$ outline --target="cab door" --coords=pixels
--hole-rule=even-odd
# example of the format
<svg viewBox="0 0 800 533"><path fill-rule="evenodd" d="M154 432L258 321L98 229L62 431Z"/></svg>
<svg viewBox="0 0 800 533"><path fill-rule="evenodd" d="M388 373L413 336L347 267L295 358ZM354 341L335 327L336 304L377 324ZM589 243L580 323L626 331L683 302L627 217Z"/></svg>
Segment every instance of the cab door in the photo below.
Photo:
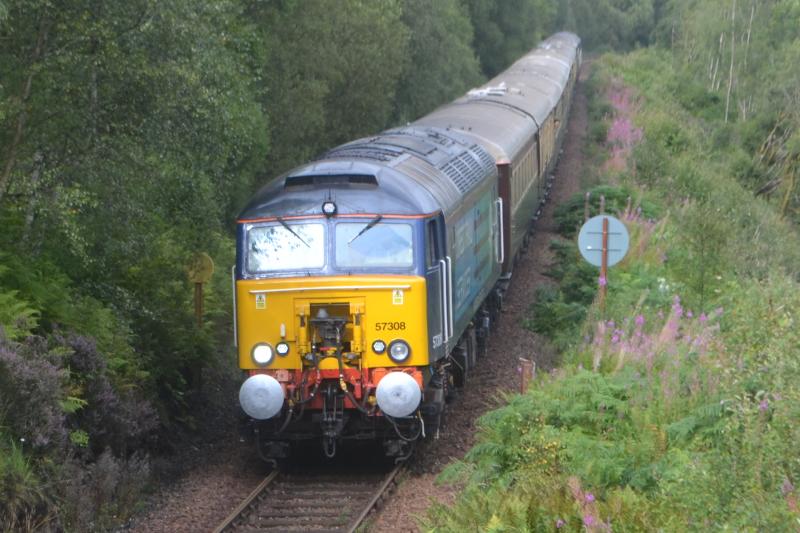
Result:
<svg viewBox="0 0 800 533"><path fill-rule="evenodd" d="M425 222L426 289L427 293L427 319L430 361L432 362L440 359L446 355L445 351L447 331L447 279L448 271L444 251L444 218L440 215Z"/></svg>

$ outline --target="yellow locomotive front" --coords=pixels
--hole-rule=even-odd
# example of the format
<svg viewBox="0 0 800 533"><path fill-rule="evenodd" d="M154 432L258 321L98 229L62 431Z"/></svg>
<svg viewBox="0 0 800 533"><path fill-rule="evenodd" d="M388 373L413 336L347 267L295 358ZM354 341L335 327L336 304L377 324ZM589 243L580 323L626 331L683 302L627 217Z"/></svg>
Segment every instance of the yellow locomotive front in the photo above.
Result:
<svg viewBox="0 0 800 533"><path fill-rule="evenodd" d="M424 217L374 214L338 215L336 203L328 201L313 216L271 217L239 220L237 265L235 279L236 330L239 364L248 376L240 390L240 402L244 412L257 422L260 449L266 458L283 457L290 441L321 439L326 455L333 456L341 439L383 440L388 455L403 457L411 452L411 444L425 429L419 409L428 377L424 371L429 365L428 307L422 246Z"/></svg>

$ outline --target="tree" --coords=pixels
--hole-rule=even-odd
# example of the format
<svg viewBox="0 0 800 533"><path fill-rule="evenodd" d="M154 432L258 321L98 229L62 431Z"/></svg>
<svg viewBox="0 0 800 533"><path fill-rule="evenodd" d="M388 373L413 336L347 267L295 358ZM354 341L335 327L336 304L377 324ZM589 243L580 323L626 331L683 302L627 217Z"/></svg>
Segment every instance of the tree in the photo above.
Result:
<svg viewBox="0 0 800 533"><path fill-rule="evenodd" d="M266 61L263 67L264 108L272 125L267 175L273 176L335 145L383 129L389 123L399 81L408 61L409 31L401 22L401 9L398 0L341 0L306 0L302 2L252 3L249 14L257 21L260 39L266 51Z"/></svg>
<svg viewBox="0 0 800 533"><path fill-rule="evenodd" d="M451 100L482 81L478 59L471 47L473 32L468 14L459 0L441 0L434 2L427 0L403 0L403 22L410 30L410 59L407 70L401 78L396 99L395 122L406 122L418 118L438 106Z"/></svg>
<svg viewBox="0 0 800 533"><path fill-rule="evenodd" d="M484 74L489 77L496 75L553 31L557 9L555 0L465 0L475 32L474 47L479 58Z"/></svg>
<svg viewBox="0 0 800 533"><path fill-rule="evenodd" d="M237 1L144 0L116 3L87 0L54 3L47 0L6 1L8 17L0 23L0 69L7 74L0 93L0 151L3 155L0 214L3 225L0 247L24 258L31 272L40 267L58 273L42 278L40 291L65 275L75 290L106 303L123 323L133 325L130 341L167 391L180 392L185 386L177 369L202 365L216 349L192 328L192 308L184 303L186 260L198 250L230 255L221 236L234 208L249 190L266 150L266 121L256 96L252 33ZM63 317L54 307L43 309L43 324L80 323L80 317Z"/></svg>

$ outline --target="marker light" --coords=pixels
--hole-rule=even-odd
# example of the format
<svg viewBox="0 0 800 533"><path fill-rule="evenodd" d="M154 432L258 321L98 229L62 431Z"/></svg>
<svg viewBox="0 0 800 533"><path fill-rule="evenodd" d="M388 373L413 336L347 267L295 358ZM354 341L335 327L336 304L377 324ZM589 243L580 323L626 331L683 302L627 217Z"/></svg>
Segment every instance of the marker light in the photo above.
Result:
<svg viewBox="0 0 800 533"><path fill-rule="evenodd" d="M384 353L386 349L386 345L384 341L380 340L377 340L372 343L372 349L376 354L380 354Z"/></svg>
<svg viewBox="0 0 800 533"><path fill-rule="evenodd" d="M281 342L276 345L276 350L279 356L284 356L288 354L290 349L288 344L285 342Z"/></svg>
<svg viewBox="0 0 800 533"><path fill-rule="evenodd" d="M381 410L386 414L393 417L403 417L411 415L418 407L421 399L421 391L419 386L412 376L403 372L390 372L383 377L378 384L376 392L376 397L377 403Z"/></svg>
<svg viewBox="0 0 800 533"><path fill-rule="evenodd" d="M401 363L406 361L410 355L410 347L405 341L401 340L395 340L390 343L388 349L390 359L397 363Z"/></svg>
<svg viewBox="0 0 800 533"><path fill-rule="evenodd" d="M331 201L327 201L322 204L322 213L329 217L335 215L337 211L337 207L335 203Z"/></svg>
<svg viewBox="0 0 800 533"><path fill-rule="evenodd" d="M263 343L259 343L254 346L251 353L252 358L255 363L261 366L265 366L271 363L274 357L274 353L273 349L269 344Z"/></svg>
<svg viewBox="0 0 800 533"><path fill-rule="evenodd" d="M240 389L239 395L240 405L249 417L259 420L265 420L271 418L279 413L285 401L285 395L279 382L271 376L263 374L258 374L248 378L243 384Z"/></svg>

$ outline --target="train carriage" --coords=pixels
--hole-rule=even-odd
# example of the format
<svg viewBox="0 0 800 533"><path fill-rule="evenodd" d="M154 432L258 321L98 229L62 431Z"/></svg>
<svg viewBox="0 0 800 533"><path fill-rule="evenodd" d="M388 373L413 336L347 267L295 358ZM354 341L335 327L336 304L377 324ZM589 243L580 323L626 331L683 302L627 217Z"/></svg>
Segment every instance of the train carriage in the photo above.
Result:
<svg viewBox="0 0 800 533"><path fill-rule="evenodd" d="M465 385L501 303L504 287L546 188L545 178L555 161L580 58L579 40L573 34L556 34L481 88L409 125L342 145L272 181L256 194L238 218L237 259L233 274L239 364L247 375L239 394L244 412L256 422L260 452L268 459L284 456L291 441L317 439L330 457L339 443L351 439L381 440L388 456L407 457L417 439L438 429L439 418L450 389Z"/></svg>

